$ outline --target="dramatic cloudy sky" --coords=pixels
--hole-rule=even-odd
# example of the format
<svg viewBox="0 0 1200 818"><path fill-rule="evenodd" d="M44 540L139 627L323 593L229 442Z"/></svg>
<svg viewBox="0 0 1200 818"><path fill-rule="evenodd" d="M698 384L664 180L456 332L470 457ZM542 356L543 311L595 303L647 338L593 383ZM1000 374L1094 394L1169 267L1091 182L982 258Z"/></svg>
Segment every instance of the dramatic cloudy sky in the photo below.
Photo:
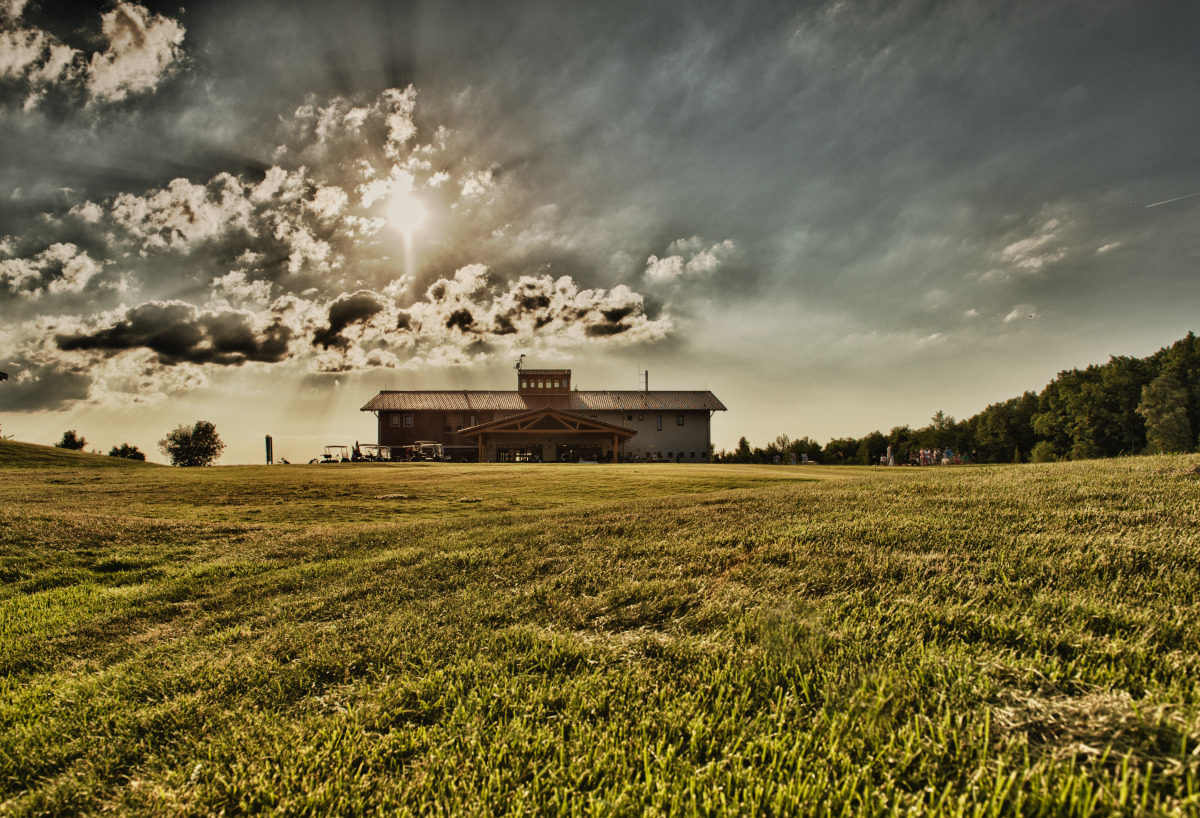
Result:
<svg viewBox="0 0 1200 818"><path fill-rule="evenodd" d="M230 446L222 462L261 462L264 434L292 461L315 456L324 444L374 441L374 418L356 410L380 388L512 388L512 362L571 367L581 388L635 389L648 369L651 388L712 389L731 409L714 420L714 445L730 449L742 433L759 446L781 433L824 439L925 422L939 408L960 418L1049 381L1059 370L1152 351L1200 327L1200 195L1200 136L1200 4L1151 0L841 0L837 2L409 2L386 0L161 3L0 0L0 363L0 432L49 444L74 427L97 449L128 441L159 459L154 443L178 423L212 419Z"/></svg>

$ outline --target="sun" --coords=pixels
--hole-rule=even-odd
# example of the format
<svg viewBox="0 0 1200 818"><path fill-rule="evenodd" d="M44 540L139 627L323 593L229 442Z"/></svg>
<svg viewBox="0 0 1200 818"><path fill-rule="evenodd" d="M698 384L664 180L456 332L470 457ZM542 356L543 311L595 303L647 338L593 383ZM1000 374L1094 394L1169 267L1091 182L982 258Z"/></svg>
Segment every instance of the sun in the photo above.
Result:
<svg viewBox="0 0 1200 818"><path fill-rule="evenodd" d="M391 200L386 209L386 216L390 225L408 237L423 227L426 220L426 211L422 203L415 197L407 193L400 193Z"/></svg>

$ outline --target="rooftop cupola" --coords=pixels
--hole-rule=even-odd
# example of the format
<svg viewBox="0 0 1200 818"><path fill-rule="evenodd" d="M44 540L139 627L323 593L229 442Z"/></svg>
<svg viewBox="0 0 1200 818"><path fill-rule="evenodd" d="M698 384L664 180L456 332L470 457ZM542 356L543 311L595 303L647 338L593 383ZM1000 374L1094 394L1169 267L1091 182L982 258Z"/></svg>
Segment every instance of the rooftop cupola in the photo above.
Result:
<svg viewBox="0 0 1200 818"><path fill-rule="evenodd" d="M518 393L524 395L566 395L570 393L570 386L571 370L565 369L544 370L540 369L519 369L518 374Z"/></svg>

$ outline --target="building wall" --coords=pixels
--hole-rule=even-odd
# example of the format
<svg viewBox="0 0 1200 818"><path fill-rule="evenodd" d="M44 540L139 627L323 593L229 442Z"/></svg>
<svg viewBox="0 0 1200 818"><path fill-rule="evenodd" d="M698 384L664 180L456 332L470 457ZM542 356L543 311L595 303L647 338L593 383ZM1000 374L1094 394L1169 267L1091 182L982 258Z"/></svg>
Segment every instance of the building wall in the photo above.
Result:
<svg viewBox="0 0 1200 818"><path fill-rule="evenodd" d="M707 411L642 412L628 411L620 413L615 412L597 413L596 419L635 430L638 434L620 447L620 455L643 459L655 457L683 462L708 462L711 458L711 414ZM677 422L680 417L684 420L682 426ZM661 431L658 423L661 416Z"/></svg>
<svg viewBox="0 0 1200 818"><path fill-rule="evenodd" d="M707 411L646 412L642 411L613 412L579 413L601 421L637 431L637 435L618 449L619 456L640 459L655 458L683 462L707 462L711 460L711 414ZM434 411L393 412L379 411L378 444L392 446L410 445L422 440L441 443L451 457L479 451L476 442L456 434L457 429L500 419L516 413L510 412L486 412L470 413ZM404 426L404 415L412 416L412 426ZM489 459L494 459L494 445L489 447ZM554 459L548 447L545 457L550 460ZM679 426L678 417L683 417L683 424Z"/></svg>
<svg viewBox="0 0 1200 818"><path fill-rule="evenodd" d="M378 443L387 446L399 446L410 445L420 441L429 441L440 443L447 449L458 448L468 449L473 453L477 451L477 443L458 434L458 430L465 427L494 420L511 413L484 412L468 413L458 412L430 411L396 412L380 411L378 421ZM405 425L405 416L412 417L412 425Z"/></svg>

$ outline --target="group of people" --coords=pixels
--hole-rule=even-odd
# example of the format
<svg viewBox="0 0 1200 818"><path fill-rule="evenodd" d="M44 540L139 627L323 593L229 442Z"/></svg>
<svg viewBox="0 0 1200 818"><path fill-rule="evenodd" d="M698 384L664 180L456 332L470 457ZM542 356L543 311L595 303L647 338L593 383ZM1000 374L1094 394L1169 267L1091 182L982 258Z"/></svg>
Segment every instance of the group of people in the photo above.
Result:
<svg viewBox="0 0 1200 818"><path fill-rule="evenodd" d="M971 462L971 457L964 453L955 453L950 447L945 449L931 448L924 448L907 452L907 466L954 465L963 465ZM879 465L886 466L896 466L897 462L894 449L889 444L886 454L879 457Z"/></svg>
<svg viewBox="0 0 1200 818"><path fill-rule="evenodd" d="M940 465L961 465L970 462L970 456L964 453L956 453L948 447L944 450L935 448L931 449L925 448L909 453L909 465L917 466Z"/></svg>

